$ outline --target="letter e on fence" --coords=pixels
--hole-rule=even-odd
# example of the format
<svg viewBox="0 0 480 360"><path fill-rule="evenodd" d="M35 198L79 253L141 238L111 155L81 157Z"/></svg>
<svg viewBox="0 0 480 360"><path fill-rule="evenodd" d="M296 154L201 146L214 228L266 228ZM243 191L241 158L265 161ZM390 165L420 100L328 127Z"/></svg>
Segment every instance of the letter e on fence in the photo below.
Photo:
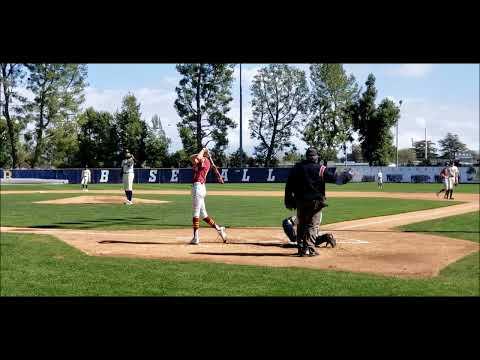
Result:
<svg viewBox="0 0 480 360"><path fill-rule="evenodd" d="M172 175L170 181L171 182L178 182L178 177L179 169L172 169Z"/></svg>

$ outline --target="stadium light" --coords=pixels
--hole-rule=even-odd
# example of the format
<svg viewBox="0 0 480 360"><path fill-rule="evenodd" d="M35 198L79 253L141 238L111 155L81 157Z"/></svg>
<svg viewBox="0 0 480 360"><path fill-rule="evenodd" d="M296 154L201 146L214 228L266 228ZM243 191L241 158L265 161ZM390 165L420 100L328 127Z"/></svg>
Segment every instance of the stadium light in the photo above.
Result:
<svg viewBox="0 0 480 360"><path fill-rule="evenodd" d="M399 165L398 160L398 126L400 117L400 113L399 116L398 120L397 118L396 129L396 167L398 168ZM399 109L401 106L403 101L401 99L399 102Z"/></svg>
<svg viewBox="0 0 480 360"><path fill-rule="evenodd" d="M240 62L240 77L239 75L240 81L240 166L242 169L243 165L243 152L242 135L243 137L242 130L242 66Z"/></svg>

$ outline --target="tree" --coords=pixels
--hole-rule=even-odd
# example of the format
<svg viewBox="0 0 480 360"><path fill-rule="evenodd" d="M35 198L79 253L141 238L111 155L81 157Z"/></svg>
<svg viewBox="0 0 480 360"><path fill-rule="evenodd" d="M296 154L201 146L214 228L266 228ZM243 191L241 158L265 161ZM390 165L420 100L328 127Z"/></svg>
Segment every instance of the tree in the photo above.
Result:
<svg viewBox="0 0 480 360"><path fill-rule="evenodd" d="M276 159L276 153L292 146L291 137L294 130L298 130L299 126L305 122L308 109L308 89L304 71L297 69L293 66L278 64L273 64L268 66L261 68L255 76L251 86L252 102L252 117L249 121L251 136L261 142L255 149L256 160L263 160L264 166L269 167Z"/></svg>
<svg viewBox="0 0 480 360"><path fill-rule="evenodd" d="M35 167L38 164L40 157L44 151L44 135L46 130L50 127L55 127L56 123L78 112L80 104L84 101L83 91L86 85L85 80L87 73L87 69L86 65L74 64L28 64L29 75L27 83L27 89L33 93L34 99L26 104L26 109L28 113L28 118L34 122L35 126L34 137L34 151L31 161L31 167Z"/></svg>
<svg viewBox="0 0 480 360"><path fill-rule="evenodd" d="M87 165L90 167L101 167L114 166L118 164L119 150L119 143L116 130L114 117L111 113L104 111L97 111L93 108L89 106L79 117L78 122L79 126L78 135L78 152L77 159L81 166Z"/></svg>
<svg viewBox="0 0 480 360"><path fill-rule="evenodd" d="M293 164L298 162L304 159L304 155L302 153L298 152L298 150L294 144L290 150L284 153L284 156L282 160L285 162L291 163Z"/></svg>
<svg viewBox="0 0 480 360"><path fill-rule="evenodd" d="M147 166L154 167L163 167L167 165L168 159L168 150L170 143L170 139L167 138L160 119L156 114L151 118L152 125L147 127L146 131L147 133L145 141L146 151L146 156L145 158Z"/></svg>
<svg viewBox="0 0 480 360"><path fill-rule="evenodd" d="M352 150L350 154L347 154L347 157L348 161L353 161L357 163L359 163L363 162L363 157L362 153L361 146L357 144L353 144L352 146Z"/></svg>
<svg viewBox="0 0 480 360"><path fill-rule="evenodd" d="M358 88L353 75L347 76L342 64L312 64L310 68L311 89L310 94L310 120L305 129L303 139L308 145L314 147L318 150L320 159L331 160L336 157L336 151L339 145L345 146L347 142L352 142L352 118L350 108L358 96Z"/></svg>
<svg viewBox="0 0 480 360"><path fill-rule="evenodd" d="M133 94L129 93L122 100L122 105L120 111L115 113L115 125L119 142L118 147L117 160L120 161L123 159L124 153L127 149L134 156L139 164L142 164L145 160L144 144L142 142L145 136L146 126L141 118L140 105Z"/></svg>
<svg viewBox="0 0 480 360"><path fill-rule="evenodd" d="M231 95L231 88L233 81L233 65L229 64L179 64L175 67L182 77L176 90L177 96L175 107L182 121L177 125L184 149L188 153L196 153L213 141L214 149L217 153L224 150L228 144L227 131L236 127L234 121L226 115L230 110L229 105L233 99Z"/></svg>
<svg viewBox="0 0 480 360"><path fill-rule="evenodd" d="M421 140L421 141L414 142L413 149L411 149L415 152L416 158L416 159L420 161L424 161L425 159L425 140ZM437 158L438 156L436 148L436 144L430 141L427 141L427 159L426 163L431 164L433 160Z"/></svg>
<svg viewBox="0 0 480 360"><path fill-rule="evenodd" d="M197 147L196 138L193 130L188 127L180 126L180 124L176 124L179 131L179 135L182 142L183 149L186 153L191 155L199 152Z"/></svg>
<svg viewBox="0 0 480 360"><path fill-rule="evenodd" d="M457 134L447 133L444 139L440 140L439 142L442 153L441 157L447 159L455 159L460 152L464 152L468 150L466 145L459 140L459 136Z"/></svg>
<svg viewBox="0 0 480 360"><path fill-rule="evenodd" d="M21 126L18 122L18 117L14 116L20 111L26 100L25 98L18 93L17 88L19 84L25 75L24 67L22 64L0 63L1 72L0 73L0 107L2 110L0 115L3 115L6 121L6 126L8 141L10 145L9 154L10 152L11 164L12 168L16 168L18 165L18 151L17 149L19 130ZM2 102L2 91L4 100ZM6 146L3 150L7 151ZM7 142L5 138L5 145Z"/></svg>
<svg viewBox="0 0 480 360"><path fill-rule="evenodd" d="M191 166L191 162L189 157L187 153L183 149L177 151L169 156L166 160L164 165L165 167L182 168L190 167Z"/></svg>
<svg viewBox="0 0 480 360"><path fill-rule="evenodd" d="M45 136L45 150L40 157L47 163L54 167L77 167L81 165L77 157L79 148L78 143L78 122L75 120L64 120L56 123L56 126L48 129Z"/></svg>
<svg viewBox="0 0 480 360"><path fill-rule="evenodd" d="M9 150L7 147L9 135L6 121L2 118L0 118L0 168L3 168L8 166L10 162L11 159Z"/></svg>
<svg viewBox="0 0 480 360"><path fill-rule="evenodd" d="M211 156L215 164L219 167L224 167L227 165L229 158L228 156L223 149L220 149L216 147L211 150Z"/></svg>
<svg viewBox="0 0 480 360"><path fill-rule="evenodd" d="M352 115L354 129L358 131L363 157L368 161L370 166L375 165L382 166L388 165L393 155L393 137L390 128L395 124L399 117L399 109L390 99L384 99L377 108L375 103L377 92L375 85L375 78L373 74L369 74L366 84L367 88L355 104L353 104L350 110Z"/></svg>
<svg viewBox="0 0 480 360"><path fill-rule="evenodd" d="M251 162L251 158L243 151L241 152L239 148L238 150L231 154L228 158L228 162L230 167L240 167L242 163L247 165L250 160Z"/></svg>
<svg viewBox="0 0 480 360"><path fill-rule="evenodd" d="M406 148L404 149L399 149L398 152L398 156L399 164L402 165L413 165L414 161L417 159L416 152L414 149Z"/></svg>
<svg viewBox="0 0 480 360"><path fill-rule="evenodd" d="M469 151L472 157L472 159L474 162L478 162L478 161L480 157L479 152L474 150L471 150Z"/></svg>

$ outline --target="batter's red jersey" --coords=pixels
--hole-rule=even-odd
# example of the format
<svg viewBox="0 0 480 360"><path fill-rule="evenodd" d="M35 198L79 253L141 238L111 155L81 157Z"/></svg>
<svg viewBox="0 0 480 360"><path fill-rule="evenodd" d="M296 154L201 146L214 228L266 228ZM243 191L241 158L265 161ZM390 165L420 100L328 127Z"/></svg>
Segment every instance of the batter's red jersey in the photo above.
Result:
<svg viewBox="0 0 480 360"><path fill-rule="evenodd" d="M448 168L444 167L446 168L443 168L440 174L441 177L443 178L447 178L448 176Z"/></svg>
<svg viewBox="0 0 480 360"><path fill-rule="evenodd" d="M193 166L193 183L198 182L202 183L203 185L206 181L206 178L211 165L209 159L204 157L204 161L197 164Z"/></svg>

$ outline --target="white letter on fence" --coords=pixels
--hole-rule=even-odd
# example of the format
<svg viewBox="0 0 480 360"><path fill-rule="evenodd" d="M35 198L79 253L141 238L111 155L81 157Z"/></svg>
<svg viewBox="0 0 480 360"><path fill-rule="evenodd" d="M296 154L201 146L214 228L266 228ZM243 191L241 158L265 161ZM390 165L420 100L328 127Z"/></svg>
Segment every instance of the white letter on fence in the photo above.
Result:
<svg viewBox="0 0 480 360"><path fill-rule="evenodd" d="M101 177L99 181L101 183L107 183L108 181L109 174L109 170L101 170Z"/></svg>
<svg viewBox="0 0 480 360"><path fill-rule="evenodd" d="M178 182L178 177L179 169L173 169L172 172L172 174L170 182Z"/></svg>
<svg viewBox="0 0 480 360"><path fill-rule="evenodd" d="M246 176L246 175L248 171L248 169L243 169L243 175L242 182L249 182L250 176Z"/></svg>
<svg viewBox="0 0 480 360"><path fill-rule="evenodd" d="M272 182L270 181L275 181L275 176L272 177L272 173L274 169L269 169L269 173L268 176L267 181Z"/></svg>
<svg viewBox="0 0 480 360"><path fill-rule="evenodd" d="M150 169L150 173L149 182L156 182L157 171L156 169L152 169L151 171Z"/></svg>
<svg viewBox="0 0 480 360"><path fill-rule="evenodd" d="M228 169L222 169L221 176L223 177L224 181L224 182L228 182Z"/></svg>

